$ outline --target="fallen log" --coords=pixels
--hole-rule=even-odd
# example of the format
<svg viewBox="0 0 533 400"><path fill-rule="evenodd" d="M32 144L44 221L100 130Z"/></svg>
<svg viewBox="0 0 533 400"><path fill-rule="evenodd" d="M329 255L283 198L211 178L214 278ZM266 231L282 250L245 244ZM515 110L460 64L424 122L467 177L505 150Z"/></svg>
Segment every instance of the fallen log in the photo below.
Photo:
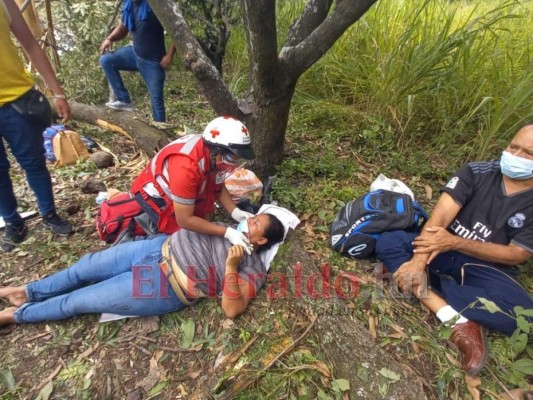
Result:
<svg viewBox="0 0 533 400"><path fill-rule="evenodd" d="M152 157L156 152L170 142L170 140L163 131L153 127L143 121L136 118L134 113L112 110L102 106L96 106L80 103L73 101L69 101L72 113L72 119L101 127L126 136L136 143L139 148L146 152L148 156Z"/></svg>

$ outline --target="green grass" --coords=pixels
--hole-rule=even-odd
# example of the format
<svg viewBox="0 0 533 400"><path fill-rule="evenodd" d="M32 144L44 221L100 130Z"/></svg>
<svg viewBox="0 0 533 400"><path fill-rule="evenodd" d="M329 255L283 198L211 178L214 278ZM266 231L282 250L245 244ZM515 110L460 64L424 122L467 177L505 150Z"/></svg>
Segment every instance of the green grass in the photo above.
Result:
<svg viewBox="0 0 533 400"><path fill-rule="evenodd" d="M368 267L332 253L327 244L327 231L335 213L348 201L368 190L370 183L380 172L406 182L429 210L447 176L465 161L496 157L522 121L533 117L533 55L530 23L533 1L462 1L398 0L379 2L335 44L333 48L300 79L293 101L286 145L287 154L275 180L273 198L303 216L312 227L306 248L338 270L354 271L363 276L369 275ZM468 399L462 372L445 357L449 352L443 340L450 332L434 330L418 322L425 316L406 301L397 302L383 297L371 281L361 286L361 296L354 300L354 315L366 322L369 315L381 318L379 330L383 348L410 348L414 341L435 367L431 383L438 398ZM84 30L105 13L87 8L85 21L76 20L71 26L83 43L79 52L71 51L64 55L62 76L72 97L84 102L102 104L107 98L106 85L98 64L96 52L103 33ZM494 333L491 337L491 360L481 379L486 398L496 398L495 394L526 383L519 359L533 359L532 345L527 343L527 333L523 332L510 340ZM199 131L214 114L205 104L191 75L178 62L171 67L166 86L167 109L171 120ZM296 352L283 360L288 369L270 371L252 388L241 393L240 398L274 398L286 394L300 393L303 399L318 379L298 366L314 362L306 352ZM262 342L250 352L251 362L256 363L276 343L268 335L275 319L282 319L281 315L255 317L252 310L222 334L239 338L228 347L240 345L257 333L262 335ZM245 34L242 27L234 27L227 53L225 73L232 91L240 96L249 88ZM197 307L198 320L215 321L194 332L196 340L209 347L222 313L214 302ZM278 45L282 44L288 28L303 6L304 1L278 1ZM185 322L195 315L190 310L176 315L164 316L160 334L173 334L178 346L188 328ZM139 75L130 74L126 79L143 118L149 117L149 102ZM37 246L47 260L58 259L68 251L62 245L44 241ZM75 180L83 173L94 173L89 164L71 167L58 174L58 178ZM395 322L406 328L409 338L387 338ZM102 341L113 341L117 325L109 324L99 334ZM533 285L530 265L523 269L522 279L531 292ZM82 11L64 9L58 21L69 21L69 12L78 18ZM68 370L75 376L82 376L83 366L71 365ZM6 383L14 398L19 389ZM338 397L330 387L326 389L331 398ZM434 192L431 199L425 198L428 188ZM62 264L72 260L66 254ZM281 323L278 332L287 330Z"/></svg>
<svg viewBox="0 0 533 400"><path fill-rule="evenodd" d="M415 145L439 152L452 146L456 160L491 157L514 132L519 122L533 115L530 99L533 92L533 62L527 17L533 10L533 2L445 2L401 0L396 2L379 2L337 42L334 48L301 79L294 101L293 113L294 123L299 124L299 114L310 115L335 114L339 108L351 109L353 116L364 114L382 121L391 130L383 129L381 137L374 138L374 144L394 144L405 152ZM338 131L352 131L354 135L360 134L363 128L360 123L350 123L349 118L341 118L335 126Z"/></svg>

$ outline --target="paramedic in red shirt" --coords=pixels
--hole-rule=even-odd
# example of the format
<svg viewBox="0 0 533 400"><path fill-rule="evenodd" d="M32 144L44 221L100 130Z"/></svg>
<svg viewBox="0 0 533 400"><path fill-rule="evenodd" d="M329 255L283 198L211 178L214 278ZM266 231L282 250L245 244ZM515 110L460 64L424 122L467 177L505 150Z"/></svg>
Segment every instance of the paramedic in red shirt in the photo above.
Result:
<svg viewBox="0 0 533 400"><path fill-rule="evenodd" d="M246 236L232 227L223 226L209 221L216 200L237 222L248 218L253 215L237 208L224 184L225 177L239 166L243 160L255 159L248 130L243 123L231 117L225 116L216 118L209 123L202 134L187 135L172 142L159 151L132 184L131 190L159 232L170 234L182 228L195 232L226 237L233 245L240 244L250 253L251 247Z"/></svg>

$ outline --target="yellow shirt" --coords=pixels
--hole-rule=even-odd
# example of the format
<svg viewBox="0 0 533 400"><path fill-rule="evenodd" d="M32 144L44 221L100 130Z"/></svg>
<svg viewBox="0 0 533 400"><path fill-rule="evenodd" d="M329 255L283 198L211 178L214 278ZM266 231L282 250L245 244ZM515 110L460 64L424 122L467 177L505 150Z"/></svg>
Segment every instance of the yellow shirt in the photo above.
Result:
<svg viewBox="0 0 533 400"><path fill-rule="evenodd" d="M0 106L16 99L33 87L33 79L30 73L26 70L15 45L11 39L11 19L2 0L0 0L0 92Z"/></svg>

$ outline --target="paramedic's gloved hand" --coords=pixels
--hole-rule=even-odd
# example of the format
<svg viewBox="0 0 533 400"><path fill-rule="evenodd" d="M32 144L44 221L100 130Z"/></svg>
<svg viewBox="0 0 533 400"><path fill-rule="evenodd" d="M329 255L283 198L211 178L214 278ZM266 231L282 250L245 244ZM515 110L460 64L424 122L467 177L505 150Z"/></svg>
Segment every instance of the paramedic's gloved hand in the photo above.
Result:
<svg viewBox="0 0 533 400"><path fill-rule="evenodd" d="M253 250L253 246L249 242L248 238L242 233L231 227L227 227L226 231L223 237L227 239L234 245L241 245L244 249L249 256Z"/></svg>
<svg viewBox="0 0 533 400"><path fill-rule="evenodd" d="M236 206L232 212L231 211L231 216L235 221L239 222L242 220L254 217L254 214L247 212L242 210L237 207Z"/></svg>

